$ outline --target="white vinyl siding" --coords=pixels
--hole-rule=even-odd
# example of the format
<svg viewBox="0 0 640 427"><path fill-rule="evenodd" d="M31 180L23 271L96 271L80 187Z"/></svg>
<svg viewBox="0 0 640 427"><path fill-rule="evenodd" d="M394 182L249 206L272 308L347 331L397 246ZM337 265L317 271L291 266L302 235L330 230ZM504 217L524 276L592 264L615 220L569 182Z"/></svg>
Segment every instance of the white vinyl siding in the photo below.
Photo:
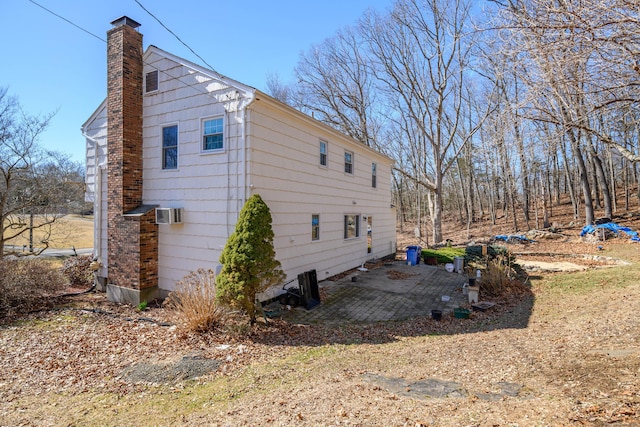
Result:
<svg viewBox="0 0 640 427"><path fill-rule="evenodd" d="M361 265L366 260L385 256L395 252L395 212L391 205L391 160L368 147L248 87L215 78L198 67L151 46L144 55L145 72L160 70L160 76L174 76L161 82L159 91L144 97L143 138L143 203L166 208L183 207L183 225L158 228L158 283L160 289L170 291L185 275L200 268L217 268L219 256L229 236L233 233L239 212L247 198L259 193L272 212L275 252L289 280L305 271L316 269L319 281ZM359 238L344 239L344 214L356 213L376 216L373 251L368 254L367 239ZM178 123L179 168L168 172L162 169L162 127ZM214 155L204 155L204 120L223 119L223 148ZM350 175L345 174L343 157L346 150L357 160ZM326 146L327 165L319 167L319 141L330 141ZM371 188L370 164L377 163L377 192ZM318 214L318 240L313 240L313 223L310 231L309 220ZM88 173L87 183L96 179Z"/></svg>
<svg viewBox="0 0 640 427"><path fill-rule="evenodd" d="M310 123L293 115L286 120L273 109L268 109L265 103L257 102L251 105L250 119L251 125L249 180L252 185L251 193L260 194L272 212L276 255L288 275L315 269L320 280L358 266L370 258L385 256L395 251L395 212L391 206L391 161L368 147L314 122ZM376 226L372 252L368 254L367 239L357 238L344 239L344 213L357 213L361 217L362 211L380 218ZM343 162L328 162L328 168L318 167L319 140L332 142L326 146L328 158L343 159L345 151L351 152L358 162L354 163L354 174L346 175ZM309 243L309 219L312 214L320 215L321 223L320 240ZM378 164L378 182L388 182L386 186L378 186L378 191L372 190L370 169L373 162ZM364 168L359 173L358 164Z"/></svg>

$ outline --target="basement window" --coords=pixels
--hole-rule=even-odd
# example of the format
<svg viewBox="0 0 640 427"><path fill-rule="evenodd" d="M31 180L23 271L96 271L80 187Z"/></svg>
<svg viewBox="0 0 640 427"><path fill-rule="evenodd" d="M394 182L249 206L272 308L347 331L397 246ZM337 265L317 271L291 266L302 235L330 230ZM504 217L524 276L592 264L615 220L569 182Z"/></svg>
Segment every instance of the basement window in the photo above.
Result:
<svg viewBox="0 0 640 427"><path fill-rule="evenodd" d="M147 93L155 91L159 90L158 89L158 70L154 70L146 74L145 79L145 92Z"/></svg>

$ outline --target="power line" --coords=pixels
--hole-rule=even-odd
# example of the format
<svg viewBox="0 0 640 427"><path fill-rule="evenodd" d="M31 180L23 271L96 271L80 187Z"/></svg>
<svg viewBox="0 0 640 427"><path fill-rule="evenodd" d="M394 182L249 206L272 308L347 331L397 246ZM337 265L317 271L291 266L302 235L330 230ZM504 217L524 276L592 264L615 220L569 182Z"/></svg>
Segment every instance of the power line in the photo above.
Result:
<svg viewBox="0 0 640 427"><path fill-rule="evenodd" d="M106 43L106 40L99 36L93 33L78 25L66 18L54 12L33 0L27 0L29 1L33 4L41 8L51 14L68 23L73 26L90 35L96 38L101 41Z"/></svg>
<svg viewBox="0 0 640 427"><path fill-rule="evenodd" d="M108 43L107 40L93 33L70 20L51 10L45 7L33 0L28 0L28 1L76 28L88 34L105 43ZM167 76L172 80L176 80L183 84L184 86L189 87L202 94L210 95L208 92L204 91L199 87L193 84L184 81L178 76L173 76L163 70L158 70L163 74ZM222 76L214 70L212 68L211 70L220 77ZM150 64L144 61L143 62L144 64L156 68ZM167 30L173 34L168 28ZM206 61L202 60L204 61L206 65ZM200 57L196 54L200 59Z"/></svg>
<svg viewBox="0 0 640 427"><path fill-rule="evenodd" d="M178 40L182 44L187 48L197 57L212 71L219 76L221 75L209 64L199 55L186 43L176 34L170 29L158 18L146 8L141 3L139 0L134 0L140 7L160 24L164 28Z"/></svg>

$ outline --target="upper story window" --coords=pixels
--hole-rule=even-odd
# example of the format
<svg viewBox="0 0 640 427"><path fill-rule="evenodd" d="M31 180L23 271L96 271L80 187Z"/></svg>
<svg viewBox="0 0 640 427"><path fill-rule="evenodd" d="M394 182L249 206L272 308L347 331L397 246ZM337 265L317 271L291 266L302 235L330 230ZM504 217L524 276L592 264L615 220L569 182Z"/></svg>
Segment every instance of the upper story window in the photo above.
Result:
<svg viewBox="0 0 640 427"><path fill-rule="evenodd" d="M372 188L376 188L377 186L377 165L376 163L372 163Z"/></svg>
<svg viewBox="0 0 640 427"><path fill-rule="evenodd" d="M327 142L323 141L320 141L319 152L320 156L319 161L321 166L327 166L328 155L328 151Z"/></svg>
<svg viewBox="0 0 640 427"><path fill-rule="evenodd" d="M162 128L162 169L177 169L178 165L178 125L172 125L170 126L166 126Z"/></svg>
<svg viewBox="0 0 640 427"><path fill-rule="evenodd" d="M311 223L312 229L312 241L315 241L320 240L320 218L318 214L313 214Z"/></svg>
<svg viewBox="0 0 640 427"><path fill-rule="evenodd" d="M216 150L220 150L224 148L224 136L223 131L224 127L223 118L216 118L214 119L207 119L203 121L203 145L202 147L203 151Z"/></svg>
<svg viewBox="0 0 640 427"><path fill-rule="evenodd" d="M344 160L344 169L345 173L352 174L353 174L353 153L348 151L345 151Z"/></svg>
<svg viewBox="0 0 640 427"><path fill-rule="evenodd" d="M158 70L154 70L146 74L145 79L145 92L147 93L155 91L159 90L158 89L159 82L158 81Z"/></svg>

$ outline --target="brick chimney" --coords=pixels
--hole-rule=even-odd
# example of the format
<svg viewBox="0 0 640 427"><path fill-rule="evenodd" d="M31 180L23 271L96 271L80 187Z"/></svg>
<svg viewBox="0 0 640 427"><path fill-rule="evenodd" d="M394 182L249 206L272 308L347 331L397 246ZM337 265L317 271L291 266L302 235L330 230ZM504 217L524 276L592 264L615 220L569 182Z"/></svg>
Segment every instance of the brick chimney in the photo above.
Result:
<svg viewBox="0 0 640 427"><path fill-rule="evenodd" d="M142 137L143 119L143 53L142 36L136 29L141 25L125 16L112 22L113 27L107 34L107 112L108 190L107 194L108 242L108 272L107 295L109 300L137 304L154 299L157 290L158 250L158 231L155 223L154 206L143 205L143 141Z"/></svg>

